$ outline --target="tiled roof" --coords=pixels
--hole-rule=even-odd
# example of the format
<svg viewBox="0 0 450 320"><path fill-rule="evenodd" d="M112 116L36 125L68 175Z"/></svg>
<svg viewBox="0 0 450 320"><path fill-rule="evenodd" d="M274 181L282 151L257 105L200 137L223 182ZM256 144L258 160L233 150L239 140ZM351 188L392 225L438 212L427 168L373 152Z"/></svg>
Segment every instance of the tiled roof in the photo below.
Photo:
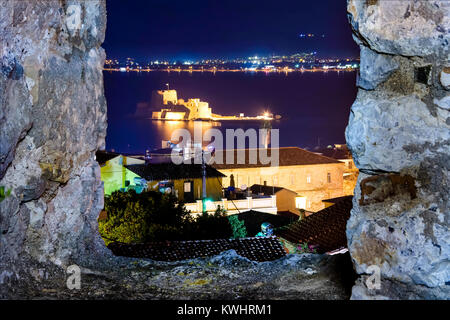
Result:
<svg viewBox="0 0 450 320"><path fill-rule="evenodd" d="M352 156L348 148L345 146L346 147L334 148L329 148L315 149L314 152L316 153L320 153L321 155L335 159L352 159Z"/></svg>
<svg viewBox="0 0 450 320"><path fill-rule="evenodd" d="M327 157L296 147L284 147L279 149L279 166L309 165L323 164L342 163L334 159ZM245 163L240 165L237 161L238 157L238 152L237 148L232 150L219 150L215 152L214 159L222 159L223 164L211 163L216 169L250 168L255 167L267 167L271 166L271 163L266 164L261 162L259 158L259 151L255 148L257 155L257 159L256 163L251 164L249 160L250 149L239 149L245 152ZM226 158L228 153L233 159L232 164L228 164ZM267 156L270 157L273 149L267 149Z"/></svg>
<svg viewBox="0 0 450 320"><path fill-rule="evenodd" d="M277 217L278 216L286 217L292 219L292 221L295 221L299 219L299 215L291 212L289 211L278 211L277 213Z"/></svg>
<svg viewBox="0 0 450 320"><path fill-rule="evenodd" d="M125 166L128 169L143 178L149 181L162 180L185 179L193 179L202 177L202 168L201 164L180 164L178 165L171 162L166 163L144 164L129 165ZM214 168L207 165L206 168L206 177L224 177L225 175L221 173Z"/></svg>
<svg viewBox="0 0 450 320"><path fill-rule="evenodd" d="M295 244L306 243L310 245L316 245L318 253L323 253L338 249L347 246L346 229L347 220L349 219L352 206L352 196L344 197L333 205L309 216L301 220L284 227L275 230L275 234L281 238L285 239L290 242Z"/></svg>
<svg viewBox="0 0 450 320"><path fill-rule="evenodd" d="M172 261L183 260L216 255L227 250L234 249L238 254L251 260L262 262L263 261L270 261L278 259L286 255L286 251L280 242L276 237L255 237L253 238L231 239L201 240L195 241L175 241L157 242L142 244L130 244L112 243L107 246L115 255L120 256L147 258L162 261Z"/></svg>
<svg viewBox="0 0 450 320"><path fill-rule="evenodd" d="M333 198L322 200L322 202L335 203L337 203L344 200L350 199L350 202L353 197L353 196L349 195L351 196L345 196Z"/></svg>
<svg viewBox="0 0 450 320"><path fill-rule="evenodd" d="M257 184L255 184L250 187L251 192L257 194L262 193L265 195L273 195L280 191L284 189L291 192L295 193L294 191L281 187L270 186Z"/></svg>

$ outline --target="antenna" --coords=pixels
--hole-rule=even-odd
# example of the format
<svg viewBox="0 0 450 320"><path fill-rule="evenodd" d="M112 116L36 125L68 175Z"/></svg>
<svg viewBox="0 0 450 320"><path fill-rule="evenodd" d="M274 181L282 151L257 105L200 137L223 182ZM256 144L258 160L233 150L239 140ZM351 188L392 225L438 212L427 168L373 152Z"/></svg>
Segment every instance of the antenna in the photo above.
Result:
<svg viewBox="0 0 450 320"><path fill-rule="evenodd" d="M206 166L204 159L204 153L203 149L201 154L202 158L202 210L203 214L207 214L206 207Z"/></svg>

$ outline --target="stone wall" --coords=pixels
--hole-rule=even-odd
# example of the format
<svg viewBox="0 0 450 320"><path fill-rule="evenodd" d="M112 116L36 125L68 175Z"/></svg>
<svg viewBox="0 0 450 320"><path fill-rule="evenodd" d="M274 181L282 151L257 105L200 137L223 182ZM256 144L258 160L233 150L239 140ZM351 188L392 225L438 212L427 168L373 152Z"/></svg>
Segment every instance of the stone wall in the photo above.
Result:
<svg viewBox="0 0 450 320"><path fill-rule="evenodd" d="M450 36L450 1L417 1L348 0L348 16L354 32L354 39L361 47L361 66L357 84L359 88L357 98L351 109L349 124L346 130L346 138L360 173L355 191L353 211L347 226L348 245L356 270L360 277L353 289L352 299L417 298L448 298L450 277L449 197L450 193L450 98L449 94L450 60L449 44ZM367 282L373 280L371 265L379 266L381 273L381 287L368 289Z"/></svg>
<svg viewBox="0 0 450 320"><path fill-rule="evenodd" d="M42 296L73 297L144 297L161 297L159 288L167 282L178 298L179 266L146 264L138 269L130 261L112 257L99 236L96 219L103 205L103 192L99 167L94 159L96 150L103 148L106 131L106 104L103 91L102 68L105 54L101 48L106 28L106 12L104 0L0 0L0 186L12 191L0 204L0 298L11 297L21 298ZM353 298L449 298L449 246L448 232L450 108L449 18L449 1L413 1L349 0L348 9L356 40L361 45L361 65L358 97L352 108L346 137L360 172L351 217L347 225L348 242L353 262L360 277L353 289ZM323 297L344 298L343 293L335 294L333 282L323 281L305 289L306 278L299 279L281 260L255 271L247 265L237 273L237 282L211 274L216 290L214 297L219 298L237 283L267 281L265 292L274 292L273 286L282 278L293 285L288 294L300 298L315 298L314 294L328 286ZM65 267L73 263L83 266L83 292L67 292ZM366 283L372 264L381 268L381 289L367 289ZM174 272L164 273L145 282L163 267ZM198 296L196 290L183 292L183 298ZM199 274L208 273L210 261L206 261ZM127 264L127 271L117 268L118 263ZM295 268L305 266L304 262L295 260ZM317 256L312 266L317 266L323 257ZM278 267L276 277L266 277ZM244 293L240 292L232 297L242 297ZM246 271L255 276L247 278Z"/></svg>
<svg viewBox="0 0 450 320"><path fill-rule="evenodd" d="M0 5L0 55L1 63L0 86L0 185L11 191L10 195L0 203L0 285L17 278L23 269L32 268L30 261L53 264L62 267L74 262L86 265L97 262L108 253L98 233L96 219L103 205L103 189L100 179L100 169L95 160L95 150L104 147L106 131L106 103L104 95L102 70L105 55L101 45L104 40L106 24L106 9L104 0L43 1L1 0Z"/></svg>

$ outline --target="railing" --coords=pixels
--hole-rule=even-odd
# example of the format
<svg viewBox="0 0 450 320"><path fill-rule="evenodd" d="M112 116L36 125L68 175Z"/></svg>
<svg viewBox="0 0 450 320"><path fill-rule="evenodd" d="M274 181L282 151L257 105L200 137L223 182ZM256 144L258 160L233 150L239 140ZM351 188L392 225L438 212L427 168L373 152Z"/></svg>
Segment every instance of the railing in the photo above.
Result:
<svg viewBox="0 0 450 320"><path fill-rule="evenodd" d="M246 211L253 210L274 214L277 214L276 197L277 196L273 195L272 196L257 198L247 197L246 199L234 200L229 200L224 198L220 201L206 201L206 212L215 212L219 207L226 210L227 214L233 214ZM203 210L202 200L198 200L194 203L186 203L185 206L187 210L191 212L191 214L196 215L201 214Z"/></svg>

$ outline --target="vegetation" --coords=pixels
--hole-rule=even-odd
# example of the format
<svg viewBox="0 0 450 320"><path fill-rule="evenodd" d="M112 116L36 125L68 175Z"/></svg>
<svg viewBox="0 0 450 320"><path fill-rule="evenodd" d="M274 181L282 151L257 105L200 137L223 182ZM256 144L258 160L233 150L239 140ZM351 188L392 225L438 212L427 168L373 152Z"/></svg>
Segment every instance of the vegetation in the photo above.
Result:
<svg viewBox="0 0 450 320"><path fill-rule="evenodd" d="M212 214L203 214L193 218L183 204L175 196L152 191L147 191L137 194L133 189L126 192L115 191L109 196L105 196L105 204L106 218L99 221L99 231L107 246L110 242L133 243L141 243L157 241L226 239L253 236L261 230L261 223L268 222L277 227L281 227L293 221L289 218L258 212L248 212L227 216L225 210L220 207Z"/></svg>
<svg viewBox="0 0 450 320"><path fill-rule="evenodd" d="M193 218L183 205L175 196L152 191L143 192L138 195L133 189L126 192L117 191L105 197L105 209L107 213L107 219L99 221L99 231L107 246L110 242L135 243L171 240L202 240L220 238L229 238L232 232L226 218L225 211L221 209L210 215L206 214Z"/></svg>
<svg viewBox="0 0 450 320"><path fill-rule="evenodd" d="M302 243L296 248L295 253L303 254L301 253L317 253L317 249L312 245L308 245L308 243Z"/></svg>
<svg viewBox="0 0 450 320"><path fill-rule="evenodd" d="M188 227L189 231L185 235L185 239L196 240L220 239L222 238L226 239L231 237L232 231L229 224L224 210L219 209L213 214L203 214L197 217L193 222L189 223Z"/></svg>
<svg viewBox="0 0 450 320"><path fill-rule="evenodd" d="M192 221L188 212L182 204L173 195L150 191L138 194L133 190L126 192L117 191L105 197L105 209L107 213L107 219L99 222L99 231L104 240L107 245L111 242L138 243L161 240L176 240L182 238L183 228Z"/></svg>
<svg viewBox="0 0 450 320"><path fill-rule="evenodd" d="M5 193L5 188L4 186L0 186L0 202L2 202L6 197L10 196L11 192L11 189L8 189Z"/></svg>
<svg viewBox="0 0 450 320"><path fill-rule="evenodd" d="M243 238L247 236L247 232L244 221L240 221L237 215L233 215L228 217L228 220L232 230L233 236L234 239Z"/></svg>

